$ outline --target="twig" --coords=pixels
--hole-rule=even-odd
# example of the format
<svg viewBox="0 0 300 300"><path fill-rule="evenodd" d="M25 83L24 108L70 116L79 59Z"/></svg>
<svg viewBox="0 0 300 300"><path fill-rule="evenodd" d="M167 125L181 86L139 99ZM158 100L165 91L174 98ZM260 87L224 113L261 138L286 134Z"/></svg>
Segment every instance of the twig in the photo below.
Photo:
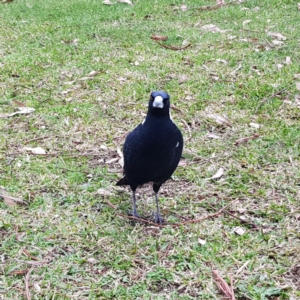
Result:
<svg viewBox="0 0 300 300"><path fill-rule="evenodd" d="M179 50L184 50L192 45L191 43L187 44L186 46L180 47L168 45L166 45L156 40L154 41L159 44L161 46L167 49L176 50L176 51Z"/></svg>
<svg viewBox="0 0 300 300"><path fill-rule="evenodd" d="M256 114L260 107L266 102L275 97L279 95L287 90L287 88L283 88L285 89L282 89L277 92L272 94L272 95L261 100L259 104L257 106L255 110L255 114Z"/></svg>
<svg viewBox="0 0 300 300"><path fill-rule="evenodd" d="M182 121L186 126L188 130L189 136L186 140L187 141L191 139L192 137L192 133L190 127L184 119L182 119Z"/></svg>
<svg viewBox="0 0 300 300"><path fill-rule="evenodd" d="M237 71L241 69L242 65L243 64L239 64L237 68L230 73L230 75L234 75Z"/></svg>
<svg viewBox="0 0 300 300"><path fill-rule="evenodd" d="M236 199L232 201L224 207L215 213L208 215L204 217L191 220L186 221L172 225L172 227L177 227L183 225L194 223L197 223L206 219L211 218L218 216L224 212L228 207L238 200L239 199Z"/></svg>
<svg viewBox="0 0 300 300"><path fill-rule="evenodd" d="M31 297L29 289L29 277L31 272L33 271L34 267L31 267L27 273L25 277L25 291L27 299L27 300L31 300Z"/></svg>
<svg viewBox="0 0 300 300"><path fill-rule="evenodd" d="M217 270L212 270L212 272L215 278L216 282L217 285L220 291L225 295L227 299L232 300L236 300L234 293L233 286L233 280L231 276L230 278L230 282L231 286L229 288L229 286L225 280L219 275Z"/></svg>
<svg viewBox="0 0 300 300"><path fill-rule="evenodd" d="M260 230L260 228L254 223L243 219L230 212L227 210L226 210L223 212L237 219L242 222L242 223L247 224L253 227L253 229L258 230Z"/></svg>

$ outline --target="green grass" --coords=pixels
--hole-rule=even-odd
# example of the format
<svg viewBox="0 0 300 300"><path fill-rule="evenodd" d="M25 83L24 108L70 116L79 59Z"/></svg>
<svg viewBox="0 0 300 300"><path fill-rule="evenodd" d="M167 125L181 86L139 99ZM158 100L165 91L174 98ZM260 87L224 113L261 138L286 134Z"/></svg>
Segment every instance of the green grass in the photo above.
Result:
<svg viewBox="0 0 300 300"><path fill-rule="evenodd" d="M180 10L181 1L133 1L133 6L122 3L107 6L96 0L50 1L16 0L0 6L0 114L15 112L19 102L36 109L32 114L0 118L0 193L20 198L28 202L28 206L8 206L5 201L0 201L0 299L26 299L25 288L26 269L34 267L29 277L29 289L32 299L222 299L211 271L216 269L226 281L233 276L236 299L296 299L300 297L299 274L299 181L300 177L299 148L300 135L299 124L300 109L295 97L297 92L295 74L299 73L299 12L295 1L284 0L264 1L250 0L242 4L225 6L215 10L198 10L202 5L214 5L215 1L185 1L187 11ZM247 220L246 224L226 213L192 224L162 228L132 223L118 215L131 209L130 190L114 186L123 170L116 159L126 134L143 119L150 91L161 88L169 92L172 103L177 109L171 114L185 136L184 163L160 191L160 206L169 225L213 213L235 200L228 210L240 218ZM151 189L145 186L138 191L138 210L145 216L150 216L155 207ZM175 51L161 47L149 37L155 34L169 36L166 45L181 46L189 42L192 46L182 51ZM267 31L278 32L287 38L282 45L274 45ZM45 156L29 154L23 147L41 147L47 151ZM215 122L216 115L227 116L233 124L231 128ZM224 33L204 32L201 27L208 24L216 24ZM258 138L234 146L236 140L258 134ZM225 174L218 180L209 180L221 166ZM242 236L234 232L238 226L246 230ZM220 139L206 137L209 132L216 134ZM86 79L92 71L99 71L96 76ZM260 230L254 230L248 222L257 224ZM250 122L260 124L259 129L250 126ZM291 57L291 63L286 65L286 57Z"/></svg>

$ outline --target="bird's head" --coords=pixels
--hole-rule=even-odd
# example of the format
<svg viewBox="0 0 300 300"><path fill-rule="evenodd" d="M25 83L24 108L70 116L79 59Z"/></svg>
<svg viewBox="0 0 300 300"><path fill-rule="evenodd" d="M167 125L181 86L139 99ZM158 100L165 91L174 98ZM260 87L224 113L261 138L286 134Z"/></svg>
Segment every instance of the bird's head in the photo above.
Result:
<svg viewBox="0 0 300 300"><path fill-rule="evenodd" d="M150 96L150 98L148 108L148 114L160 116L165 115L169 115L170 101L170 97L166 92L162 91L153 91Z"/></svg>

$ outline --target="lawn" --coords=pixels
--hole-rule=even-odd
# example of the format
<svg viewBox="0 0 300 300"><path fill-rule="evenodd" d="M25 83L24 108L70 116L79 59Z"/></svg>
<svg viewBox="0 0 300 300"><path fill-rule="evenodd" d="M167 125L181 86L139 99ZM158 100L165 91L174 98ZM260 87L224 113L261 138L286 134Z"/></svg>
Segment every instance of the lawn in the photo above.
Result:
<svg viewBox="0 0 300 300"><path fill-rule="evenodd" d="M224 299L226 293L219 287L221 278L227 283L232 299L251 300L300 299L300 120L300 43L300 11L296 1L286 0L233 2L217 7L215 1L177 0L148 1L144 0L123 1L79 0L13 0L0 3L0 295L0 299ZM174 175L161 189L159 195L161 211L166 222L162 227L151 222L155 204L151 188L147 185L137 190L138 210L146 222L134 222L126 215L131 208L129 187L118 187L114 184L122 175L122 146L127 133L144 120L149 95L152 90L165 90L170 94L174 121L182 131L185 142L182 160Z"/></svg>

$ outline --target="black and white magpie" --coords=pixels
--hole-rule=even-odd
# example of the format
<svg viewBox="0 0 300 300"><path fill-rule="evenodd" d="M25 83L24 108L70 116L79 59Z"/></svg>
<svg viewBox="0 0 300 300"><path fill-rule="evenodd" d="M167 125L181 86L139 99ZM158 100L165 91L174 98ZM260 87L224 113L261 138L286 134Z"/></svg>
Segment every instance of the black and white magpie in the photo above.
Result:
<svg viewBox="0 0 300 300"><path fill-rule="evenodd" d="M182 133L173 122L170 116L170 97L165 91L153 91L150 96L147 115L144 121L133 130L126 138L123 149L124 159L124 177L118 181L116 185L129 185L132 191L132 203L133 209L132 216L138 217L136 206L136 202L135 191L138 186L149 182L153 182L153 189L155 194L156 206L155 222L161 224L163 220L160 213L157 194L162 184L169 179L177 167L180 160L183 148L183 140Z"/></svg>

